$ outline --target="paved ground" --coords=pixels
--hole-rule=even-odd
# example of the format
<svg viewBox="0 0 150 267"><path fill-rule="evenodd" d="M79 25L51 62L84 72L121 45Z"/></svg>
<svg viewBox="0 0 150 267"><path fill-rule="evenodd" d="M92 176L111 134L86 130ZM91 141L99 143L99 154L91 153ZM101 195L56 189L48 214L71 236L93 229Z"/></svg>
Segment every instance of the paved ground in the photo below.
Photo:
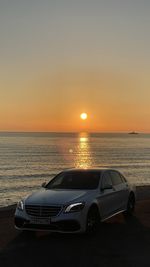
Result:
<svg viewBox="0 0 150 267"><path fill-rule="evenodd" d="M18 233L13 226L13 209L6 211L0 211L0 246L1 250L0 257L0 267L11 266L30 266L42 266L59 267L57 266L82 267L99 267L108 266L112 267L115 266L125 267L123 266L144 267L150 267L150 200L139 201L136 208L135 216L130 221L125 221L123 215L119 215L102 224L98 234L90 237L83 235L52 234L39 232L34 235L27 235L23 233Z"/></svg>

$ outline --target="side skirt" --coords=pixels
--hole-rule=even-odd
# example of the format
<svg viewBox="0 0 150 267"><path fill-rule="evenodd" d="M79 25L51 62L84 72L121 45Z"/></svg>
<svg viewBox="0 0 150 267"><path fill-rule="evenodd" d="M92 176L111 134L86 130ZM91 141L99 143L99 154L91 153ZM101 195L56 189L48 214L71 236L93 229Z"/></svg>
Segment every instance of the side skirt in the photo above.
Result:
<svg viewBox="0 0 150 267"><path fill-rule="evenodd" d="M125 211L127 210L124 209L122 210L121 210L113 214L112 214L109 216L103 219L100 220L103 222L112 217Z"/></svg>

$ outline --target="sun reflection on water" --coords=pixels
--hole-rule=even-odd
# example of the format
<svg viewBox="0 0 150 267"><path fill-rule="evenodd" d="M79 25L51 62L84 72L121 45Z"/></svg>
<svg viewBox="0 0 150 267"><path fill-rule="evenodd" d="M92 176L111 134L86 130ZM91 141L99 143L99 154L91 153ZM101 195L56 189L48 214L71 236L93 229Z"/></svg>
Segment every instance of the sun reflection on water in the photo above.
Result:
<svg viewBox="0 0 150 267"><path fill-rule="evenodd" d="M79 138L80 142L87 142L88 140L88 138L86 137L81 137Z"/></svg>
<svg viewBox="0 0 150 267"><path fill-rule="evenodd" d="M91 167L92 165L91 155L90 151L89 140L89 135L86 133L80 133L79 136L79 140L78 138L79 142L77 148L77 152L75 162L75 167L78 168L86 168L84 169Z"/></svg>

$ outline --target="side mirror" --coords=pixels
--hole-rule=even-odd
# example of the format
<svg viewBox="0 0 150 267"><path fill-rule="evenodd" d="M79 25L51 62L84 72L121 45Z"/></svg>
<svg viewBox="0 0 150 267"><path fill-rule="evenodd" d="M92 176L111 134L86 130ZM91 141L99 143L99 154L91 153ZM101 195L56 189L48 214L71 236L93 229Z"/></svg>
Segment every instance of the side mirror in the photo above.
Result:
<svg viewBox="0 0 150 267"><path fill-rule="evenodd" d="M113 186L110 184L106 184L100 189L103 191L109 189L113 189Z"/></svg>
<svg viewBox="0 0 150 267"><path fill-rule="evenodd" d="M41 186L44 188L46 187L46 182L43 182Z"/></svg>

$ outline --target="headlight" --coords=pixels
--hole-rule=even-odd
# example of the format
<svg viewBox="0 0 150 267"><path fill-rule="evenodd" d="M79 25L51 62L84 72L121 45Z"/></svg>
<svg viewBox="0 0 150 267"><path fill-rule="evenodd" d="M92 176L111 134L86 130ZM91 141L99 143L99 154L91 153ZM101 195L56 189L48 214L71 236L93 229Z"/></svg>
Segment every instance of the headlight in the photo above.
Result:
<svg viewBox="0 0 150 267"><path fill-rule="evenodd" d="M66 207L65 208L64 212L66 213L73 212L78 212L82 210L84 208L85 204L82 202L78 203L71 204Z"/></svg>
<svg viewBox="0 0 150 267"><path fill-rule="evenodd" d="M17 207L19 210L23 211L24 205L22 200L18 202Z"/></svg>

